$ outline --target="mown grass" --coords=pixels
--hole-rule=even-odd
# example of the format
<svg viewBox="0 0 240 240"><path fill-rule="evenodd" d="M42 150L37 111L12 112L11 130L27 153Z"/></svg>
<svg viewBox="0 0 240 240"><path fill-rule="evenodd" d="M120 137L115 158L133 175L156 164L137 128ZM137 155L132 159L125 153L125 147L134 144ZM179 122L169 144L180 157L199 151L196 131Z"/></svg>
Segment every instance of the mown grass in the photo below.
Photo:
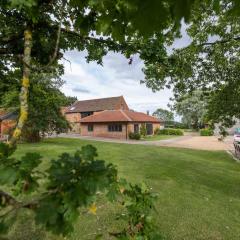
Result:
<svg viewBox="0 0 240 240"><path fill-rule="evenodd" d="M14 156L19 156L28 151L40 152L44 157L42 167L43 169L48 167L49 159L55 158L63 152L68 152L72 153L82 146L90 143L97 147L99 155L98 159L103 159L118 166L119 171L119 175L126 178L130 181L137 183L144 181L151 186L154 192L158 192L159 197L156 203L157 211L156 218L156 222L160 230L166 239L177 240L211 240L240 240L240 165L224 152L216 152L162 147L98 142L74 139L49 139L37 144L21 144ZM114 205L108 204L101 200L100 207L96 216L86 214L81 216L75 227L75 230L69 240L94 239L95 233L104 231L105 227L109 229L117 228L114 221L114 212L117 211ZM31 236L24 238L13 237L12 239L36 239L33 232ZM50 239L46 235L44 239ZM105 239L108 239L107 234Z"/></svg>

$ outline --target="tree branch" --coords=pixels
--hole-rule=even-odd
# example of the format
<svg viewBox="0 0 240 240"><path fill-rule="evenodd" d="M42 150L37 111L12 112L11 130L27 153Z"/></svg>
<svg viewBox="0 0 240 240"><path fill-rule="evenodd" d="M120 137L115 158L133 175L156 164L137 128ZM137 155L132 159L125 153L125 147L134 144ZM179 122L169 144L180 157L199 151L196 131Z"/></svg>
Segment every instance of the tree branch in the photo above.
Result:
<svg viewBox="0 0 240 240"><path fill-rule="evenodd" d="M201 46L205 46L209 45L222 44L227 43L233 40L238 41L240 40L240 36L238 37L237 37L230 39L222 40L218 40L214 42L208 42L200 44L198 45Z"/></svg>
<svg viewBox="0 0 240 240"><path fill-rule="evenodd" d="M16 205L18 202L16 199L9 194L1 190L0 191L0 201L3 202L4 202L9 205Z"/></svg>
<svg viewBox="0 0 240 240"><path fill-rule="evenodd" d="M91 41L104 44L110 45L115 48L120 50L124 50L124 47L129 46L132 43L128 42L125 44L119 44L115 42L110 39L96 38L88 36L84 36L79 33L78 32L63 28L61 28L61 31L67 34L69 34L79 38L83 41ZM137 51L136 52L137 54Z"/></svg>
<svg viewBox="0 0 240 240"><path fill-rule="evenodd" d="M0 55L13 55L22 54L19 52L13 51L12 49L6 48L0 48Z"/></svg>
<svg viewBox="0 0 240 240"><path fill-rule="evenodd" d="M56 43L53 55L50 59L49 63L45 66L46 68L50 66L55 60L58 54L59 49L59 45L61 33L61 28L63 16L63 12L66 4L66 0L63 0L61 8L60 19L58 27L57 36Z"/></svg>
<svg viewBox="0 0 240 240"><path fill-rule="evenodd" d="M1 215L0 214L0 218L3 218L12 212L22 208L30 209L34 209L38 207L39 203L39 201L43 199L47 196L57 193L59 190L58 188L47 191L41 194L41 196L30 201L26 202L21 202L16 199L9 194L1 190L0 191L0 203L6 202L4 203L7 205L8 205L13 207L8 211Z"/></svg>
<svg viewBox="0 0 240 240"><path fill-rule="evenodd" d="M1 37L0 40L1 44L5 45L6 44L10 43L23 38L24 37L23 34L13 34L15 35L5 36Z"/></svg>

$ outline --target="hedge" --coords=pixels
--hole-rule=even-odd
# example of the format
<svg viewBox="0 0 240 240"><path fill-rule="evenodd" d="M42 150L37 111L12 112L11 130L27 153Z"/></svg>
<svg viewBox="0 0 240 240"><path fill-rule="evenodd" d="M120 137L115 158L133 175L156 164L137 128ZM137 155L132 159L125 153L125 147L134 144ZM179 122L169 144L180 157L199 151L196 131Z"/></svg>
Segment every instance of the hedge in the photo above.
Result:
<svg viewBox="0 0 240 240"><path fill-rule="evenodd" d="M201 129L200 132L200 136L213 136L214 133L212 129L206 128L205 129Z"/></svg>
<svg viewBox="0 0 240 240"><path fill-rule="evenodd" d="M139 133L130 132L129 135L129 139L140 140L141 136Z"/></svg>
<svg viewBox="0 0 240 240"><path fill-rule="evenodd" d="M159 128L155 130L155 134L158 135L177 135L181 136L184 135L183 131L179 129L169 128L159 129Z"/></svg>

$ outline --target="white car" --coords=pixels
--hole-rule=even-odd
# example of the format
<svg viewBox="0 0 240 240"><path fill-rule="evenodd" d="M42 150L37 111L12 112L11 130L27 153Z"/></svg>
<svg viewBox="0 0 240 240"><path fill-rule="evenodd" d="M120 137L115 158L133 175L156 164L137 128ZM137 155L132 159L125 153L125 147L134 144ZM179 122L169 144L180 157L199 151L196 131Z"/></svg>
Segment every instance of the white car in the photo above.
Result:
<svg viewBox="0 0 240 240"><path fill-rule="evenodd" d="M235 131L234 136L234 140L235 142L239 142L240 144L240 128L237 128Z"/></svg>

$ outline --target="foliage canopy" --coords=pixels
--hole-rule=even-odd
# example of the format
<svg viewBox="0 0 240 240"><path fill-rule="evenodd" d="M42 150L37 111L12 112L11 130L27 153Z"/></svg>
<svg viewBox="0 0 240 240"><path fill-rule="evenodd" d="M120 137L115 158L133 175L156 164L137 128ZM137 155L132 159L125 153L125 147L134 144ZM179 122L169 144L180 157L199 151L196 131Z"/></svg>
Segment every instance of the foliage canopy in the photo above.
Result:
<svg viewBox="0 0 240 240"><path fill-rule="evenodd" d="M159 108L152 114L155 116L163 120L164 121L173 121L174 119L174 113L168 110L160 108Z"/></svg>
<svg viewBox="0 0 240 240"><path fill-rule="evenodd" d="M239 3L227 0L225 1L209 1L206 5L203 0L199 5L192 8L192 13L189 20L189 24L185 25L183 31L186 31L191 40L188 46L182 48L176 49L169 53L162 63L159 62L146 64L144 71L146 75L145 84L154 90L158 90L166 86L173 87L175 95L175 100L178 101L181 97L198 89L203 91L207 95L212 97L209 102L208 106L209 118L214 122L220 122L226 125L231 125L234 119L240 117L240 104L239 98L240 94L239 89L240 84L239 77L239 70L240 62L239 58L240 42L240 20L239 7L235 10L234 6L239 6Z"/></svg>

